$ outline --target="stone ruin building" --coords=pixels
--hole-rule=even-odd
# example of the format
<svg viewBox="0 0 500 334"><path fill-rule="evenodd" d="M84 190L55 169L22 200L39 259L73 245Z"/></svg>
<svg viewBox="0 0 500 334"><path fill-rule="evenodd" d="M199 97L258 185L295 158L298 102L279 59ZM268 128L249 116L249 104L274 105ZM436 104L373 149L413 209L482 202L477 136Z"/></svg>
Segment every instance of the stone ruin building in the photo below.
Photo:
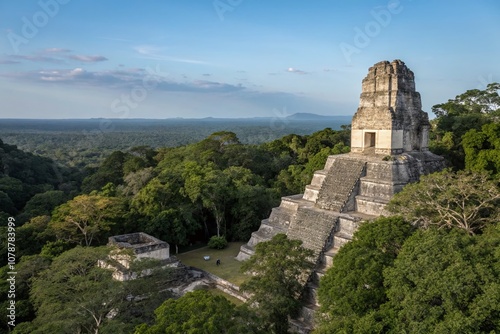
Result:
<svg viewBox="0 0 500 334"><path fill-rule="evenodd" d="M263 220L258 231L252 233L251 239L241 247L237 260L245 260L252 256L256 245L260 242L269 240L278 233L285 233L291 239L298 239L303 242L303 246L314 251L316 266L306 285L307 305L301 314L306 322L318 305L316 290L320 278L332 264L333 258L341 246L352 239L353 234L362 222L371 220L386 214L385 207L389 200L408 183L418 181L420 176L440 170L444 167L444 159L429 152L427 146L429 126L428 115L422 111L420 94L415 91L414 74L400 59L392 62L383 61L372 66L363 81L359 107L352 120L351 153L329 156L323 169L315 172L310 185L307 185L303 194L283 197L279 207L273 208L269 218Z"/></svg>
<svg viewBox="0 0 500 334"><path fill-rule="evenodd" d="M138 274L130 271L130 264L137 259L153 259L160 260L166 264L170 258L169 249L169 244L145 233L141 232L114 236L108 238L108 245L117 248L110 253L110 261L99 261L99 266L113 270L113 278L121 281L125 281L137 278ZM133 257L122 251L127 249L132 250ZM148 271L140 274L147 275Z"/></svg>

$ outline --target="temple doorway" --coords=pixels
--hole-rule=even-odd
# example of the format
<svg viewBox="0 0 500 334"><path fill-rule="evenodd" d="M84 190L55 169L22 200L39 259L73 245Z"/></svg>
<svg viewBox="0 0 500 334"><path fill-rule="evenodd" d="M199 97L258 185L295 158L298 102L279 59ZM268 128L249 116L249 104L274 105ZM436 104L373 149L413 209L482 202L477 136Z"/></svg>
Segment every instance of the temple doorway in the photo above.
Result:
<svg viewBox="0 0 500 334"><path fill-rule="evenodd" d="M365 132L364 145L365 150L366 148L375 147L376 139L376 133L374 132Z"/></svg>

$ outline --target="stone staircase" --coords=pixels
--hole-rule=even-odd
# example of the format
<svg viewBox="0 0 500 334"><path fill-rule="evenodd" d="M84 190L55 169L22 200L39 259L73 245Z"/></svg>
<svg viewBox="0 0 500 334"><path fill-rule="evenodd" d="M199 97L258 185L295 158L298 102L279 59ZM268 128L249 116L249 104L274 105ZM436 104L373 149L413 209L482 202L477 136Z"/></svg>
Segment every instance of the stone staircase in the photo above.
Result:
<svg viewBox="0 0 500 334"><path fill-rule="evenodd" d="M317 291L321 278L332 265L335 256L341 247L352 239L354 233L363 221L371 220L384 213L384 209L390 198L408 182L408 176L404 167L405 161L383 161L381 156L370 157L353 154L329 156L324 168L315 172L310 185L306 186L304 194L283 197L279 207L273 209L268 219L263 219L259 230L253 233L247 244L241 247L237 259L244 260L252 256L258 243L269 240L278 233L285 233L291 239L301 239L303 247L313 250L314 254L315 268L309 273L309 278L305 284L303 296L304 304L300 317L295 321L297 326L305 328L311 326L315 310L319 307Z"/></svg>
<svg viewBox="0 0 500 334"><path fill-rule="evenodd" d="M291 224L300 208L314 207L314 202L303 199L303 194L289 196L284 197L283 196L279 207L273 208L269 218L262 221L258 231L252 233L251 237L247 244L241 246L240 251L236 259L240 261L245 260L252 256L255 252L255 247L259 242L271 240L276 234L281 233L287 234Z"/></svg>
<svg viewBox="0 0 500 334"><path fill-rule="evenodd" d="M317 197L317 206L323 209L339 212L343 211L348 203L350 197L364 171L366 162L358 160L345 158L336 158L323 181Z"/></svg>
<svg viewBox="0 0 500 334"><path fill-rule="evenodd" d="M338 218L338 213L313 207L305 207L298 210L297 214L288 231L287 235L289 239L301 240L303 247L313 250L315 258L318 258L324 248L328 238L334 229Z"/></svg>

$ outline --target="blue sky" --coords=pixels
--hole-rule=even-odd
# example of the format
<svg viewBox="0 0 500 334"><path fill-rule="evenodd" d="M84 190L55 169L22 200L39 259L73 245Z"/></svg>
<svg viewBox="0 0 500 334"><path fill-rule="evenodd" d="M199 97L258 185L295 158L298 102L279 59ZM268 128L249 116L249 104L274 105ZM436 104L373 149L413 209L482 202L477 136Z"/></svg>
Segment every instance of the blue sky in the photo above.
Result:
<svg viewBox="0 0 500 334"><path fill-rule="evenodd" d="M362 81L370 66L382 60L402 59L415 74L417 90L422 94L423 109L431 114L432 105L443 102L469 89L486 87L487 83L500 80L500 0L454 1L396 0L338 1L174 0L126 1L41 0L37 1L0 0L0 118L131 118L284 116L298 112L308 112L326 115L353 115L357 108Z"/></svg>

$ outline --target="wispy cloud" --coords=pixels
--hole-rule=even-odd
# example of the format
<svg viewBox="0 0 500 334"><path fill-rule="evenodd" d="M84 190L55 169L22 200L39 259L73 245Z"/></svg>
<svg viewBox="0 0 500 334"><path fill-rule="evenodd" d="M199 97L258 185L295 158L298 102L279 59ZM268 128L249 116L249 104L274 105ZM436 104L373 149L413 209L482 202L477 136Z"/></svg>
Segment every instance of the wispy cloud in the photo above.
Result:
<svg viewBox="0 0 500 334"><path fill-rule="evenodd" d="M67 60L71 60L88 63L99 62L108 60L107 58L101 55L86 55L70 54L73 50L62 48L48 48L29 54L23 55L17 54L5 55L3 61L5 63L13 64L14 63L18 63L22 61L26 61L43 63L47 63L62 64L67 62Z"/></svg>
<svg viewBox="0 0 500 334"><path fill-rule="evenodd" d="M20 61L16 61L7 59L0 59L0 64L5 64L9 65L14 64L18 64L22 63Z"/></svg>
<svg viewBox="0 0 500 334"><path fill-rule="evenodd" d="M138 53L140 58L154 60L162 61L177 62L195 64L208 64L207 62L200 60L193 59L189 58L179 57L174 57L163 54L164 47L160 47L149 45L141 45L133 48Z"/></svg>
<svg viewBox="0 0 500 334"><path fill-rule="evenodd" d="M64 63L64 60L61 59L56 57L41 55L43 54L34 54L30 55L8 55L7 57L11 60L16 60L14 61L21 60L25 60L33 62L57 63Z"/></svg>
<svg viewBox="0 0 500 334"><path fill-rule="evenodd" d="M61 83L75 85L83 85L96 87L126 89L131 89L138 86L142 86L145 80L157 82L156 90L176 92L223 93L227 93L241 91L246 89L241 85L236 85L212 81L200 80L189 82L177 82L165 77L148 72L146 69L134 68L119 70L95 71L88 71L82 68L78 67L73 69L66 69L35 71L6 73L0 75L2 76L23 81L41 83Z"/></svg>
<svg viewBox="0 0 500 334"><path fill-rule="evenodd" d="M72 51L73 50L62 48L57 48L53 47L55 48L47 48L42 50L41 53L47 53L51 54L56 53L68 53Z"/></svg>
<svg viewBox="0 0 500 334"><path fill-rule="evenodd" d="M94 62L98 62L105 61L109 60L106 57L102 56L94 55L96 56L82 55L69 55L71 56L67 56L67 58L83 62L90 62L88 63Z"/></svg>
<svg viewBox="0 0 500 334"><path fill-rule="evenodd" d="M286 71L290 73L295 73L304 75L305 74L309 74L309 73L295 68L289 67Z"/></svg>

